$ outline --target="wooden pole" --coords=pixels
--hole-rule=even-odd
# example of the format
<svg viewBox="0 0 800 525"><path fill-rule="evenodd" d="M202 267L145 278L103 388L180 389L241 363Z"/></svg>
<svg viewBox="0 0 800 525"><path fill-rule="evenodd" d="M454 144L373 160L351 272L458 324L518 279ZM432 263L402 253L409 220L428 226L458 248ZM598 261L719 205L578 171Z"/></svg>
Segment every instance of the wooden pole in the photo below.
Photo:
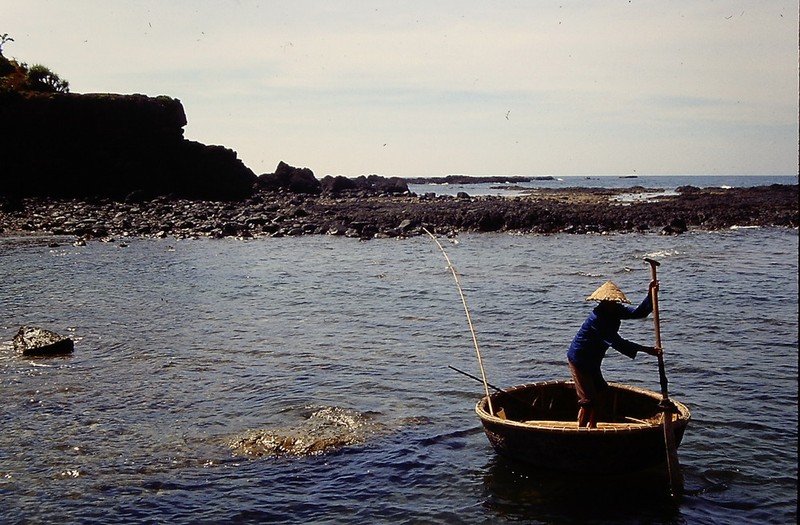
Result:
<svg viewBox="0 0 800 525"><path fill-rule="evenodd" d="M660 329L660 321L658 303L658 287L652 287L651 294L655 334L655 346L662 350L658 356L658 364L662 399L661 404L663 419L663 427L670 487L670 491L673 499L678 499L683 491L683 479L678 458L673 428L673 415L675 411L675 406L668 398L668 383L665 371ZM644 258L651 268L651 281L657 281L657 267L661 264L657 261L649 258Z"/></svg>

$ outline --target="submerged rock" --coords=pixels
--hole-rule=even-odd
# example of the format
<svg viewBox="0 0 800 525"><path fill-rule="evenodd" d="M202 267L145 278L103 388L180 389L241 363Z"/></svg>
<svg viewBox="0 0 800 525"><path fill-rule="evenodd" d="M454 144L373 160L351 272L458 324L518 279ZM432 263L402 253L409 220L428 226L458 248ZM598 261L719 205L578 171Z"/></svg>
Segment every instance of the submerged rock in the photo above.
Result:
<svg viewBox="0 0 800 525"><path fill-rule="evenodd" d="M73 352L74 346L72 339L42 328L25 326L22 326L14 337L13 342L14 347L17 352L24 356L36 356L59 355L69 354Z"/></svg>
<svg viewBox="0 0 800 525"><path fill-rule="evenodd" d="M228 444L236 454L259 457L266 456L304 456L317 455L337 450L347 446L364 443L370 434L374 433L380 427L377 423L360 413L336 407L311 407L306 419L296 427L255 430L251 430L232 439Z"/></svg>

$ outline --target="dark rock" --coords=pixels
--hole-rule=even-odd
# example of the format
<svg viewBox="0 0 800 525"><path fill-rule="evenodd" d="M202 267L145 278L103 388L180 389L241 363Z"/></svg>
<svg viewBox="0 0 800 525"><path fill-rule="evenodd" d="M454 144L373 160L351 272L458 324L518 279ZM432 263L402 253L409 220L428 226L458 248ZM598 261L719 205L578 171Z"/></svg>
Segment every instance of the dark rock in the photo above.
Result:
<svg viewBox="0 0 800 525"><path fill-rule="evenodd" d="M293 193L318 194L322 192L322 187L320 183L309 168L299 168L293 167L281 161L278 165L275 172L270 174L263 174L258 177L257 184L259 188L270 191L286 190Z"/></svg>
<svg viewBox="0 0 800 525"><path fill-rule="evenodd" d="M479 231L485 232L498 231L502 229L505 223L505 217L500 210L489 208L480 211L477 221L477 227Z"/></svg>
<svg viewBox="0 0 800 525"><path fill-rule="evenodd" d="M357 186L354 180L340 175L334 177L329 175L326 175L321 182L322 193L337 193L349 190L357 189Z"/></svg>
<svg viewBox="0 0 800 525"><path fill-rule="evenodd" d="M323 193L334 193L358 191L364 196L372 195L377 193L396 194L410 193L406 179L398 177L385 177L373 174L368 176L362 175L353 179L341 176L333 177L329 175L322 179L322 189Z"/></svg>
<svg viewBox="0 0 800 525"><path fill-rule="evenodd" d="M183 141L176 151L177 158L171 179L171 185L162 185L159 195L172 193L177 197L193 199L224 200L239 200L252 196L257 177L237 156L236 152L222 146L206 145L192 141Z"/></svg>
<svg viewBox="0 0 800 525"><path fill-rule="evenodd" d="M399 224L398 229L404 232L408 231L415 226L414 221L412 221L408 219L405 219Z"/></svg>
<svg viewBox="0 0 800 525"><path fill-rule="evenodd" d="M377 175L369 175L366 179L367 185L367 189L382 193L388 193L392 194L403 193L408 193L409 189L406 180L398 177L388 177L388 178Z"/></svg>
<svg viewBox="0 0 800 525"><path fill-rule="evenodd" d="M662 234L669 235L675 235L685 233L688 229L687 225L686 220L681 218L677 218L672 220L669 224L662 229Z"/></svg>
<svg viewBox="0 0 800 525"><path fill-rule="evenodd" d="M209 146L183 139L183 128L187 122L183 106L179 100L164 96L150 97L139 95L51 93L47 94L27 93L0 90L0 116L4 125L0 128L0 156L3 160L3 168L0 172L0 194L15 197L41 196L69 198L99 196L120 200L130 197L139 201L161 195L213 200L238 199L252 194L256 176L237 157L235 152L220 146Z"/></svg>
<svg viewBox="0 0 800 525"><path fill-rule="evenodd" d="M36 356L63 355L72 353L74 349L74 344L71 339L42 328L25 326L22 326L14 337L13 342L14 347L17 352L24 356Z"/></svg>
<svg viewBox="0 0 800 525"><path fill-rule="evenodd" d="M360 233L362 238L368 239L373 237L379 232L379 228L372 224L367 224L362 227Z"/></svg>

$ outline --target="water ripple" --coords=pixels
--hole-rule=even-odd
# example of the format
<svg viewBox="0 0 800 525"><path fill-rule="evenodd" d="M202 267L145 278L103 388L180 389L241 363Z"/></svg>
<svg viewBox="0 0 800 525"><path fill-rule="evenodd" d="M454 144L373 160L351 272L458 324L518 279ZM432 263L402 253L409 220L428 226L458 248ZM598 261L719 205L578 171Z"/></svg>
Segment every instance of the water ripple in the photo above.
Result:
<svg viewBox="0 0 800 525"><path fill-rule="evenodd" d="M0 425L13 431L0 432L0 497L18 523L70 519L84 522L173 523L223 522L330 523L357 520L372 523L608 522L784 523L797 521L797 231L762 229L676 236L541 236L467 235L447 248L461 276L490 382L501 386L569 377L564 357L569 342L591 306L583 299L601 282L612 277L632 298L645 295L649 273L642 256L658 255L663 338L670 394L690 406L694 417L679 452L690 492L677 510L664 498L663 475L604 484L588 506L577 500L574 480L533 472L495 457L471 409L484 387L449 370L448 365L479 375L462 305L439 251L427 238L362 242L326 237L232 241L131 240L125 251L103 242L51 250L43 240L0 240L0 301L6 314L0 344ZM317 455L240 457L228 446L232 438L249 432L355 439ZM66 359L20 360L9 341L22 324L42 325L77 338L75 353ZM657 363L645 355L632 361L611 351L603 369L608 379L659 390ZM653 340L652 320L623 324L623 335L642 344Z"/></svg>

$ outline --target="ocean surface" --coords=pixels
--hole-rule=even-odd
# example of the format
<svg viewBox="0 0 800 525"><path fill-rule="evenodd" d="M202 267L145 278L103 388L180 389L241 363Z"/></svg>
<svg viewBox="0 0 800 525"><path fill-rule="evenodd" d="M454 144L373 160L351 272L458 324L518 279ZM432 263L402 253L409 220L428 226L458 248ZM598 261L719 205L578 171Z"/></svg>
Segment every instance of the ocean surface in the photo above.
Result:
<svg viewBox="0 0 800 525"><path fill-rule="evenodd" d="M360 241L328 236L234 240L127 239L73 247L69 238L0 236L0 523L465 523L631 523L784 524L797 522L798 438L798 230L743 228L676 236L633 234L599 236L472 234L442 241L460 276L490 383L503 387L534 381L568 378L565 350L592 305L583 299L605 280L613 279L634 302L644 297L650 273L643 256L659 259L661 330L671 396L691 407L693 417L679 452L687 493L676 507L667 496L664 469L623 477L564 476L515 464L495 456L473 411L483 385L450 370L450 365L478 376L475 349L458 292L442 254L430 238ZM75 352L67 357L33 359L16 356L10 341L21 325L41 326L75 338ZM657 361L648 355L631 360L611 350L603 366L606 379L659 390ZM266 448L263 456L242 455L233 445L249 434L264 437L263 443L294 443L297 456ZM652 345L651 318L622 324L623 337Z"/></svg>
<svg viewBox="0 0 800 525"><path fill-rule="evenodd" d="M561 176L519 183L437 184L410 184L408 189L418 194L434 193L438 195L455 195L459 192L465 192L473 196L498 195L513 197L523 195L528 191L538 189L588 188L610 188L621 189L639 186L654 191L646 192L646 197L656 197L664 195L674 195L677 188L690 185L701 188L715 187L730 188L739 188L770 185L771 184L798 184L798 176L766 176L716 175L711 176L685 175L629 175L625 176ZM637 198L643 196L637 193Z"/></svg>

